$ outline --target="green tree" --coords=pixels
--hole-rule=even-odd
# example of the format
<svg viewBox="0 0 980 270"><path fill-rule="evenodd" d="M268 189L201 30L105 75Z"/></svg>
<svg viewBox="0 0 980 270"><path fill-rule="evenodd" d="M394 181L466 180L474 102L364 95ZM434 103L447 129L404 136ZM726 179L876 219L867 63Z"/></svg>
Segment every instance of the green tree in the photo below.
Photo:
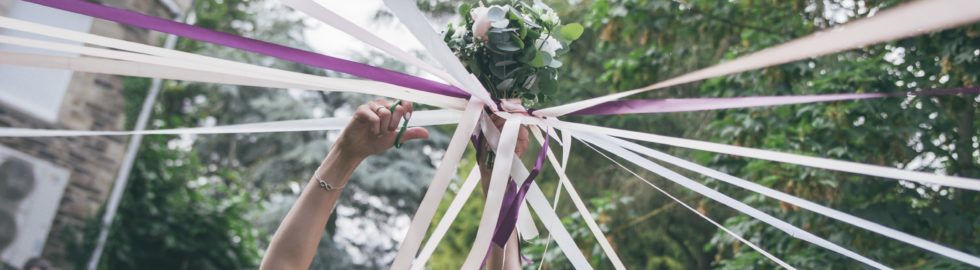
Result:
<svg viewBox="0 0 980 270"><path fill-rule="evenodd" d="M545 1L561 14L563 22L583 22L588 29L581 39L574 44L560 76L561 93L552 100L553 105L644 86L880 12L902 1L764 1L583 0L579 1ZM980 139L978 101L974 95L927 98L912 97L850 102L839 102L706 112L616 116L570 117L566 120L695 139L980 179ZM870 92L901 92L921 89L975 86L980 68L979 25L974 24L945 31L655 91L631 98L714 97ZM576 144L568 171L584 197L628 267L646 269L769 269L777 266L658 193L581 144ZM976 192L916 184L677 148L649 145L680 157L973 254L980 254ZM772 215L885 264L897 268L965 269L969 266L886 237L809 212L711 179L681 171L689 176ZM714 219L797 267L847 269L860 267L859 263L796 238L643 171L647 178ZM573 232L585 226L570 205L563 203L558 210ZM588 256L602 258L590 235L575 238ZM546 268L568 268L560 253L549 251ZM453 14L446 3L422 2L420 6L431 9L437 15ZM539 257L544 241L534 241L524 250L533 258ZM545 190L553 189L555 176L546 170L539 180ZM619 205L603 199L611 192L614 197L632 197L631 203ZM591 259L598 268L612 267L605 259ZM464 232L449 238L473 239ZM617 211L601 211L615 205Z"/></svg>

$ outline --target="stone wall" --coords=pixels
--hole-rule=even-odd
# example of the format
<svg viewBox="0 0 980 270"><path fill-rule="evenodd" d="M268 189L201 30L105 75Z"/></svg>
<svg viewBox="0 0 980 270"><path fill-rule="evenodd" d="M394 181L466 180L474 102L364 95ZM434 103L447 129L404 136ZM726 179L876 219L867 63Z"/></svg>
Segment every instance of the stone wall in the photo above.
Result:
<svg viewBox="0 0 980 270"><path fill-rule="evenodd" d="M58 268L70 268L66 256L70 239L76 239L88 221L99 218L98 213L112 189L112 183L118 170L127 145L128 137L103 137L0 139L0 144L48 161L70 170L70 181L63 196L44 249L44 257L54 262ZM122 78L115 76L75 72L64 97L57 121L53 123L38 119L0 102L0 126L7 127L90 130L123 130L125 121L125 102L122 92ZM92 23L91 33L103 36L156 45L161 45L163 34L96 19ZM157 0L102 0L103 3L160 17L171 18L172 14ZM13 0L0 0L0 14L6 14ZM190 0L177 0L178 6L185 9L189 6Z"/></svg>

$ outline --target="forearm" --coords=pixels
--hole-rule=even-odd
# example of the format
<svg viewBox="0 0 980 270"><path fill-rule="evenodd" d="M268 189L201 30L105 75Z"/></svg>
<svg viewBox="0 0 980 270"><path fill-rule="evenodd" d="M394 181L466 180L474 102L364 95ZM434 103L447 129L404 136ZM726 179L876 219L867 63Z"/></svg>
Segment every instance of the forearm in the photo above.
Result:
<svg viewBox="0 0 980 270"><path fill-rule="evenodd" d="M327 191L319 183L316 177L335 187L344 187L354 170L362 159L345 154L340 148L334 148L321 164L320 168L307 184L298 199L294 204L277 230L262 262L261 269L307 269L315 254L327 221L341 195L342 189Z"/></svg>

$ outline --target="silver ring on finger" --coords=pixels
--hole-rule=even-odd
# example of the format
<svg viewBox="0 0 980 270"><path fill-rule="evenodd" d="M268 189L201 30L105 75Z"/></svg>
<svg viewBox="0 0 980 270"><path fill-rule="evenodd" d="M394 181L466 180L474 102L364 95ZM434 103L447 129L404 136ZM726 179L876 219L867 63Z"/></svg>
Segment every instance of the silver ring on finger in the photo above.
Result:
<svg viewBox="0 0 980 270"><path fill-rule="evenodd" d="M381 113L382 112L378 110L386 110L388 109L384 106L379 106L374 109L374 110L376 113L380 115Z"/></svg>

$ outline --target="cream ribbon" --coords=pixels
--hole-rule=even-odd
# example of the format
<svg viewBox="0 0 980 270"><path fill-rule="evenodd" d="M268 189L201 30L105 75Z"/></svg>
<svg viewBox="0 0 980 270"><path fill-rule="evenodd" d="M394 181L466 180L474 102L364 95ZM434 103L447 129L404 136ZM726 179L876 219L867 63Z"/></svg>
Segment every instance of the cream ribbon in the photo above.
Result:
<svg viewBox="0 0 980 270"><path fill-rule="evenodd" d="M639 179L663 194L684 207L718 228L734 238L745 244L769 259L781 266L787 269L795 269L795 268L749 241L718 223L687 204L646 179L618 162L604 153L586 143L585 145L598 153L610 161Z"/></svg>
<svg viewBox="0 0 980 270"><path fill-rule="evenodd" d="M557 215L554 208L550 207L546 198L537 183L532 183L525 198L531 208L545 227L549 233L549 237L555 241L559 248L575 269L591 269L591 266L585 258ZM495 125L490 124L488 116L481 126L483 133L490 145L497 145L499 141L500 132ZM527 169L519 159L514 159L510 176L514 179L526 179L529 174ZM522 122L533 121L539 121L539 119L520 115L505 113L497 113L497 115L508 119L518 117L524 118Z"/></svg>
<svg viewBox="0 0 980 270"><path fill-rule="evenodd" d="M441 69L431 65L388 42L332 11L318 2L311 0L280 0L279 2L291 7L296 10L306 14L355 38L392 56L395 60L415 66L449 83L458 87L464 87L457 80Z"/></svg>
<svg viewBox="0 0 980 270"><path fill-rule="evenodd" d="M832 29L825 30L722 63L673 78L665 81L641 88L539 110L534 113L541 116L559 116L610 101L652 90L661 89L686 83L752 70L861 47L959 26L980 20L980 1L972 0L923 0L901 5L878 13L873 16L854 21Z"/></svg>
<svg viewBox="0 0 980 270"><path fill-rule="evenodd" d="M37 129L0 127L0 137L68 137L91 136L117 136L140 135L165 135L188 134L222 134L245 133L284 132L309 131L339 130L344 128L350 120L351 116L343 117L265 122L221 126L167 129L128 131L97 131L75 130ZM427 126L453 124L460 121L460 115L458 111L448 110L429 110L413 112L412 126Z"/></svg>
<svg viewBox="0 0 980 270"><path fill-rule="evenodd" d="M616 253L605 234L599 227L591 213L586 206L565 173L565 167L560 165L553 152L549 151L547 153L550 163L559 177L560 183L567 191L573 203L603 251L612 263L615 269L620 270L626 269L620 258ZM538 143L544 147L544 139L540 131L533 127L531 130Z"/></svg>
<svg viewBox="0 0 980 270"><path fill-rule="evenodd" d="M650 90L657 89L718 76L794 61L810 56L822 55L862 45L908 36L919 33L947 28L977 20L980 15L978 2L959 0L939 0L930 2L922 1L891 9L871 18L858 21L835 30L822 32L740 58L730 62L694 72L644 88L609 96L597 98L538 111L538 115L559 115L572 111L591 106L585 103L595 104ZM127 44L123 41L102 38L83 41L87 43L127 50L136 49L151 52L158 58L146 58L133 54L104 54L97 49L90 51L108 58L128 60L133 62L119 62L111 64L128 65L139 72L133 71L129 74L142 74L147 77L152 72L160 72L172 76L194 80L205 81L204 76L192 77L187 71L202 71L202 69L179 65L177 59L194 61L207 67L204 71L212 72L207 75L220 75L218 79L211 79L207 82L222 83L241 80L253 85L271 87L275 85L288 87L322 85L319 78L328 78L260 67L225 60L207 59L201 56L157 48L153 49L129 44L118 47L98 43ZM792 157L789 163L898 179L906 179L910 176L921 177L925 179L908 179L914 181L972 189L978 189L976 180L958 177L940 176L917 172L910 172L891 168L840 161L794 155L756 149L728 146L723 150L729 152L738 152L745 156L785 162L785 157ZM422 41L439 38L429 27L427 31L420 31L424 17L409 5L409 1L386 0L404 22L409 18L414 27L410 27ZM201 132L196 134L239 132L263 132L304 130L300 127L287 128L290 124L271 122L268 126L237 127L233 128L221 127L186 129L177 133L145 133L149 134L180 134L188 132ZM110 73L111 68L98 69L95 65L99 63L109 64L108 60L92 58L75 58L80 60L48 57L46 62L35 64L34 66L47 65L52 68L60 65ZM482 89L482 87L473 88L474 78L470 77L450 53L447 57L448 47L444 50L434 50L430 47L430 51L438 51L436 59L446 58L452 61L439 60L446 66L451 66L450 71L455 78L471 86L463 89ZM655 142L676 145L678 140L687 143L695 142L691 148L705 150L710 147L726 146L704 142L647 134L650 136L638 136ZM528 200L537 213L541 203L547 208L547 202L543 200L543 194L539 197L533 195L541 191L534 185L528 195ZM50 133L46 136L75 136L65 134L96 134L100 131L65 131ZM16 59L8 60L6 56L2 61L7 64L25 60L26 54L3 54ZM6 129L13 132L8 134L33 136L38 134L36 130ZM352 92L369 92L363 90L359 91L349 82L341 82L333 88L346 88ZM18 23L16 20L0 17L0 26L9 27ZM72 39L73 35L52 35L55 31L44 30L42 34L62 38ZM33 42L2 37L9 43L29 44ZM442 105L449 107L462 103L445 100ZM215 67L229 68L229 72L214 72ZM243 80L239 74L255 75L249 77L258 79ZM567 162L567 147L563 156L563 168ZM943 16L920 16L924 13L943 14ZM479 93L486 94L483 90L476 95L487 102L486 98ZM556 225L545 222L550 231ZM428 100L439 99L433 96L419 99ZM834 169L841 165L850 165L845 169ZM124 71L116 70L114 74L124 75ZM567 238L564 245L556 239L560 246L568 246ZM904 23L910 27L895 27ZM759 157L762 155L774 155L769 158ZM570 145L570 140L563 140L566 145ZM294 78L300 80L287 80L281 78ZM125 135L104 133L100 135ZM306 127L312 123L301 123ZM915 20L907 19L915 15ZM443 42L433 42L444 46ZM407 93L419 94L419 91ZM971 256L965 259L977 259ZM863 170L871 170L868 172L859 172ZM334 124L322 123L329 126ZM517 167L526 169L522 165Z"/></svg>
<svg viewBox="0 0 980 270"><path fill-rule="evenodd" d="M455 220L477 185L480 181L480 171L478 166L474 166L471 170L466 179L437 225L435 229L423 246L419 254L412 265L412 270L419 270L424 269L425 265L432 255Z"/></svg>
<svg viewBox="0 0 980 270"><path fill-rule="evenodd" d="M460 109L458 99L421 99L417 94L398 86L370 81L342 79L339 83L332 85L311 85L289 82L273 81L236 74L219 73L202 70L194 70L156 64L87 57L73 57L18 53L0 52L0 64L28 67L61 69L92 73L166 79L208 83L275 88L285 88L304 89L318 91L331 91L384 93L384 95L443 108ZM371 89L366 91L362 89Z"/></svg>
<svg viewBox="0 0 980 270"><path fill-rule="evenodd" d="M461 269L476 269L480 268L486 257L487 252L490 247L493 234L500 215L500 211L505 192L510 175L510 171L513 160L517 160L514 153L521 124L521 118L514 118L506 121L502 129L499 141L497 147L497 152L494 163L480 224L476 234L476 238Z"/></svg>
<svg viewBox="0 0 980 270"><path fill-rule="evenodd" d="M420 42L424 46L434 59L440 63L446 70L451 75L459 82L464 85L463 89L481 100L493 110L495 104L487 91L477 79L465 69L463 65L443 40L443 38L434 31L429 23L416 5L416 1L412 0L384 0L384 2L394 14L410 31Z"/></svg>
<svg viewBox="0 0 980 270"><path fill-rule="evenodd" d="M690 170L751 191L782 201L861 228L893 239L898 240L947 257L969 264L980 267L980 259L975 256L946 247L941 245L849 214L776 190L757 184L753 182L693 163L641 145L620 139L609 137L610 140L625 148L643 155L653 158Z"/></svg>
<svg viewBox="0 0 980 270"><path fill-rule="evenodd" d="M812 167L899 180L915 181L922 184L946 186L980 191L980 180L961 177L941 175L859 163L785 153L773 151L728 145L673 137L604 127L568 122L556 122L554 126L560 129L611 135L617 137L650 142L685 148L747 157Z"/></svg>
<svg viewBox="0 0 980 270"><path fill-rule="evenodd" d="M5 41L15 45L123 60L153 65L173 67L167 71L181 69L223 74L240 78L244 77L248 81L262 80L279 83L266 85L284 88L312 89L323 91L342 91L385 96L446 108L462 109L465 105L465 100L373 81L333 78L312 75L264 67L173 50L58 28L0 16L0 27L62 39L122 50L120 51L70 45L61 43L11 37L4 37ZM128 53L124 51L137 52L141 54ZM183 74L191 74L194 72L183 72ZM112 69L104 66L103 69ZM207 76L196 76L200 78Z"/></svg>
<svg viewBox="0 0 980 270"><path fill-rule="evenodd" d="M460 161L476 125L483 108L483 103L471 98L456 129L447 149L425 194L413 218L406 235L391 266L391 269L409 269L437 209L453 176L455 175Z"/></svg>
<svg viewBox="0 0 980 270"><path fill-rule="evenodd" d="M884 265L840 246L783 221L730 197L639 156L632 152L626 150L608 139L606 135L596 135L585 132L575 132L574 136L612 153L684 187L750 216L783 231L792 236L859 261L867 265L880 269L892 269Z"/></svg>

